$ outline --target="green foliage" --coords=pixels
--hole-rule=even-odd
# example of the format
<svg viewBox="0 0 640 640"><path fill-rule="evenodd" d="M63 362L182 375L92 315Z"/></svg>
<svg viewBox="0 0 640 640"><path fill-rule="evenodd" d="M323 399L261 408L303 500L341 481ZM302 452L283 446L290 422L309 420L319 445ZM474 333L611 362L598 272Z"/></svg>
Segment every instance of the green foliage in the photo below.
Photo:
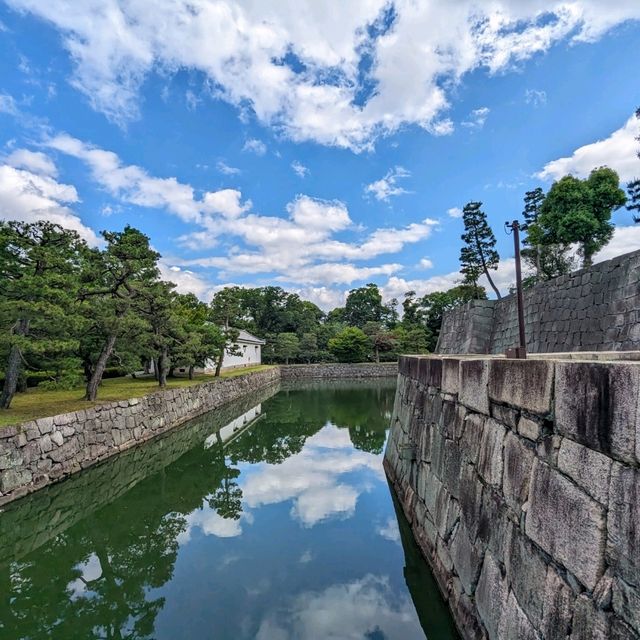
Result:
<svg viewBox="0 0 640 640"><path fill-rule="evenodd" d="M351 326L363 328L367 322L381 322L385 312L385 308L382 302L382 297L376 284L370 283L365 286L351 290L347 297L343 317L344 322Z"/></svg>
<svg viewBox="0 0 640 640"><path fill-rule="evenodd" d="M374 354L374 360L380 363L380 354L390 352L395 350L397 346L397 342L394 333L379 322L367 322L364 327L364 332L369 338L371 348Z"/></svg>
<svg viewBox="0 0 640 640"><path fill-rule="evenodd" d="M317 362L319 356L318 339L317 333L313 332L308 332L303 334L299 344L299 356L301 360L307 363Z"/></svg>
<svg viewBox="0 0 640 640"><path fill-rule="evenodd" d="M369 350L369 340L366 334L358 327L346 327L335 336L329 340L328 345L329 350L336 358L340 362L360 362L364 361Z"/></svg>
<svg viewBox="0 0 640 640"><path fill-rule="evenodd" d="M490 271L497 269L499 262L499 255L495 248L496 239L488 223L486 214L481 208L482 202L468 202L463 209L463 220L466 232L460 236L464 243L460 253L461 272L464 276L464 283L476 287L480 276L484 274L499 299L500 294L491 277Z"/></svg>
<svg viewBox="0 0 640 640"><path fill-rule="evenodd" d="M626 207L628 211L636 212L633 216L634 222L640 223L640 179L635 179L627 184L628 201Z"/></svg>
<svg viewBox="0 0 640 640"><path fill-rule="evenodd" d="M430 332L424 327L415 325L407 327L400 325L393 330L393 334L397 344L398 353L405 354L415 354L428 353L431 340Z"/></svg>
<svg viewBox="0 0 640 640"><path fill-rule="evenodd" d="M295 333L286 332L278 334L275 345L275 353L276 357L288 364L290 359L294 359L298 356L300 349L300 341Z"/></svg>
<svg viewBox="0 0 640 640"><path fill-rule="evenodd" d="M568 244L577 243L583 260L583 266L590 266L594 254L609 242L613 234L613 225L610 220L613 211L626 203L624 191L620 188L618 174L610 168L602 167L592 171L588 178L583 180L572 176L565 176L553 184L543 203L538 221L541 232L540 240L542 244Z"/></svg>

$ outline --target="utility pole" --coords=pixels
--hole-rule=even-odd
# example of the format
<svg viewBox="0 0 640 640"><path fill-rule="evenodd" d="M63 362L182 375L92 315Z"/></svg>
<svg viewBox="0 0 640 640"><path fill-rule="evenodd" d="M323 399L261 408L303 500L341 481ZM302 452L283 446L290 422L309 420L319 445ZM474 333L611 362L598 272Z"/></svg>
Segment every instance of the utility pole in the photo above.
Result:
<svg viewBox="0 0 640 640"><path fill-rule="evenodd" d="M518 220L505 223L505 230L509 229L508 233L513 232L514 239L516 278L516 288L519 334L519 345L506 350L505 354L507 358L526 359L527 355L524 316L524 308L521 266L520 241L520 226Z"/></svg>

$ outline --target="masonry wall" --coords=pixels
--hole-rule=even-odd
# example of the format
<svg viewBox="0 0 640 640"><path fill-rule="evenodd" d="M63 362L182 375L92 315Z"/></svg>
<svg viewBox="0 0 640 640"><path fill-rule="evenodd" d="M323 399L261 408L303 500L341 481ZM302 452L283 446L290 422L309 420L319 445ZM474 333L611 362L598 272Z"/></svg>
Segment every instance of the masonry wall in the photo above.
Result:
<svg viewBox="0 0 640 640"><path fill-rule="evenodd" d="M640 362L601 362L472 358L403 357L400 362L397 393L384 465L420 548L430 564L464 638L562 640L640 639Z"/></svg>
<svg viewBox="0 0 640 640"><path fill-rule="evenodd" d="M533 287L524 291L527 346L531 353L574 351L611 351L640 349L640 251L636 251ZM472 302L445 314L436 352L446 354L483 353L501 353L518 342L517 310L515 296L509 296L499 300Z"/></svg>
<svg viewBox="0 0 640 640"><path fill-rule="evenodd" d="M358 363L354 364L344 363L336 363L280 366L282 381L318 379L352 379L388 377L396 375L398 370L398 362L391 362L387 363Z"/></svg>

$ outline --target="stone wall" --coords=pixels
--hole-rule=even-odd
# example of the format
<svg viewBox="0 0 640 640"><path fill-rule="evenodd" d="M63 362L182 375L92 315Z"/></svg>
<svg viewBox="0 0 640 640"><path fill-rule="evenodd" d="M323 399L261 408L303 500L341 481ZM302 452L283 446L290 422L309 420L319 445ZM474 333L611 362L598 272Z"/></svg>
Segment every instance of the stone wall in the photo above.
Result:
<svg viewBox="0 0 640 640"><path fill-rule="evenodd" d="M572 351L608 351L640 349L640 251L636 251L530 288L524 291L527 348L533 353ZM484 353L501 353L518 342L517 310L515 296L509 296L499 300L472 302L445 314L436 352L445 354Z"/></svg>
<svg viewBox="0 0 640 640"><path fill-rule="evenodd" d="M591 362L577 360L405 357L400 362L397 393L385 459L386 470L425 558L430 564L464 639L640 639L640 362Z"/></svg>
<svg viewBox="0 0 640 640"><path fill-rule="evenodd" d="M87 409L40 419L13 427L0 428L0 505L11 501L166 432L188 420L279 381L281 372L275 367L269 369L182 388L159 391L143 397L97 405Z"/></svg>
<svg viewBox="0 0 640 640"><path fill-rule="evenodd" d="M336 363L280 366L282 381L316 379L338 379L343 378L352 379L386 377L395 376L398 370L398 362L391 362L387 363L359 363L355 364L343 363Z"/></svg>

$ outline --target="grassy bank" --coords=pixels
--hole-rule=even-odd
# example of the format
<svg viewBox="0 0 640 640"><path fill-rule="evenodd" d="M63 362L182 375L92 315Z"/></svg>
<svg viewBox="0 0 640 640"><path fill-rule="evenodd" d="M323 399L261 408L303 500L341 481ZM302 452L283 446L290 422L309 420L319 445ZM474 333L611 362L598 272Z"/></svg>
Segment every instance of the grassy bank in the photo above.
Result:
<svg viewBox="0 0 640 640"><path fill-rule="evenodd" d="M90 407L97 404L143 396L159 390L157 382L151 378L136 378L124 377L104 380L100 387L98 402L89 402L82 400L84 388L69 390L41 390L36 388L15 395L10 410L0 410L0 427L16 424L42 417L64 413ZM192 381L186 378L172 378L168 380L167 388L185 387L241 375L270 368L267 364L261 366L233 369L222 373L220 378L216 378L212 375L196 375Z"/></svg>

